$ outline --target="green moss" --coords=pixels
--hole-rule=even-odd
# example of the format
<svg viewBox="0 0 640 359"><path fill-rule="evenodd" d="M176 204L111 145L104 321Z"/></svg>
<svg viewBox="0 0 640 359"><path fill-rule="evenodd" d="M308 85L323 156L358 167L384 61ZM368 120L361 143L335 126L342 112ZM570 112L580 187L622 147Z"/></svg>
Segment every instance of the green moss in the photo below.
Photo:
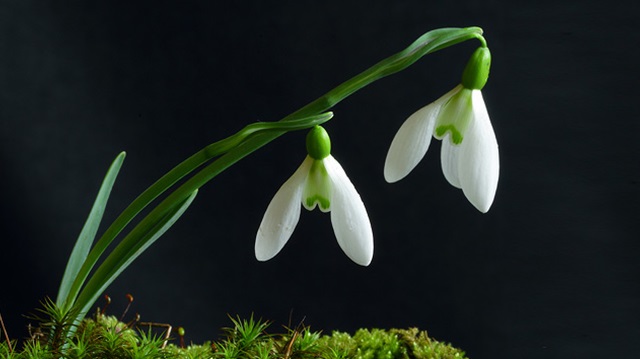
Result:
<svg viewBox="0 0 640 359"><path fill-rule="evenodd" d="M85 358L168 359L200 359L217 358L240 359L347 359L466 359L464 352L451 346L428 337L427 333L414 328L410 329L360 329L352 335L342 332L334 332L329 335L324 335L301 325L294 329L288 329L281 333L268 333L269 322L253 319L231 318L232 326L223 329L223 336L218 340L197 345L179 346L175 337L167 340L163 327L158 330L149 327L120 322L116 317L98 314L94 319L85 319L78 327L74 335L64 346L64 358L75 359ZM0 357L11 359L42 358L59 358L43 335L34 337L24 342L19 350L10 351L6 342L0 342Z"/></svg>
<svg viewBox="0 0 640 359"><path fill-rule="evenodd" d="M373 359L398 359L402 358L431 359L459 359L466 358L464 352L445 343L439 342L429 337L425 331L420 331L416 328L409 329L360 329L352 336L346 333L335 332L330 336L324 336L319 341L319 345L328 348L334 353L334 358Z"/></svg>

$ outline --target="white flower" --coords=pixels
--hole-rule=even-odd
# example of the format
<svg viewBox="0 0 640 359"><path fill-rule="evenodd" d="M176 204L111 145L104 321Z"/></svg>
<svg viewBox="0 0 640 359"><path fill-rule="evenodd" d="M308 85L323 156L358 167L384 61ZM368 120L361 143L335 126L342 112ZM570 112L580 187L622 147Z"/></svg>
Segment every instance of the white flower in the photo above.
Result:
<svg viewBox="0 0 640 359"><path fill-rule="evenodd" d="M392 141L385 163L384 174L386 181L392 183L398 181L410 173L427 152L432 136L442 141L441 156L441 163L444 176L451 185L462 189L466 197L479 211L486 213L492 205L496 192L499 175L499 160L498 145L481 92L488 79L491 60L490 52L485 43L473 53L463 72L461 84L434 102L422 108L409 117L401 127Z"/></svg>
<svg viewBox="0 0 640 359"><path fill-rule="evenodd" d="M451 91L432 103L419 110L409 117L401 127L392 142L385 162L384 175L387 182L393 183L405 177L414 168L427 152L432 136L442 140L441 157L442 169L445 177L451 185L462 189L466 197L479 211L486 213L491 206L496 192L499 174L499 156L497 142L482 95L480 90L471 90L459 85Z"/></svg>
<svg viewBox="0 0 640 359"><path fill-rule="evenodd" d="M255 255L258 260L265 261L275 256L284 246L291 236L299 220L301 204L308 210L312 210L317 206L324 212L331 212L331 221L338 244L349 258L359 265L366 266L370 264L373 256L373 237L371 225L364 205L359 195L339 163L327 152L322 159L313 158L311 151L297 170L281 187L271 201L264 215L257 234L255 245Z"/></svg>

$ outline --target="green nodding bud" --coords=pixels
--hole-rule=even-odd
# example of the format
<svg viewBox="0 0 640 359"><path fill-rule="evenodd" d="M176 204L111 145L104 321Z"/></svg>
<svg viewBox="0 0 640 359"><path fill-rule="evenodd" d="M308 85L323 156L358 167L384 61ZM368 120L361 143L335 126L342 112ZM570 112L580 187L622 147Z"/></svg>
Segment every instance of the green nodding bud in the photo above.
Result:
<svg viewBox="0 0 640 359"><path fill-rule="evenodd" d="M306 138L306 145L307 151L310 157L317 160L321 160L325 158L330 155L331 149L331 144L329 136L327 132L322 126L316 125L311 129Z"/></svg>
<svg viewBox="0 0 640 359"><path fill-rule="evenodd" d="M473 90L481 90L485 85L488 79L490 70L491 60L491 55L489 49L486 47L478 47L472 55L465 68L462 77L462 84L465 88Z"/></svg>

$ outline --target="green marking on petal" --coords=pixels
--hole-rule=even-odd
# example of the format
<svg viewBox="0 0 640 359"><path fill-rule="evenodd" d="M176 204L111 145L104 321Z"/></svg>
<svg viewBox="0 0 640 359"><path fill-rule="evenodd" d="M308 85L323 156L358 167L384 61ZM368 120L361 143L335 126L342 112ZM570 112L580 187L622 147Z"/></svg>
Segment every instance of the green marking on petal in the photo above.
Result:
<svg viewBox="0 0 640 359"><path fill-rule="evenodd" d="M321 210L321 211L325 212L329 211L330 207L330 200L319 195L316 195L305 199L306 206L304 206L310 208L314 208L317 204Z"/></svg>
<svg viewBox="0 0 640 359"><path fill-rule="evenodd" d="M435 132L437 137L440 138L444 137L444 136L448 130L449 131L451 136L451 140L455 145L462 143L463 138L464 138L462 134L456 129L454 125L444 125L436 128Z"/></svg>
<svg viewBox="0 0 640 359"><path fill-rule="evenodd" d="M451 97L443 106L438 116L434 133L434 136L441 141L449 131L452 143L461 144L467 129L473 118L472 96L472 90L463 88L456 94Z"/></svg>
<svg viewBox="0 0 640 359"><path fill-rule="evenodd" d="M303 190L302 199L304 207L309 210L313 210L318 205L321 211L326 212L330 211L330 202L332 186L329 176L322 160L314 160L308 174Z"/></svg>

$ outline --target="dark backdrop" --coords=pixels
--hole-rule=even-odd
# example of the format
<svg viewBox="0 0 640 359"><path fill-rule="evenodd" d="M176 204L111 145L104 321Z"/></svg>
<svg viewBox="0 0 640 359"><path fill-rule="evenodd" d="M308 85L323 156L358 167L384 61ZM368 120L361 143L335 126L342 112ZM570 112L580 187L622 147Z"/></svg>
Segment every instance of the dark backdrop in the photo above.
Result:
<svg viewBox="0 0 640 359"><path fill-rule="evenodd" d="M13 337L26 337L26 315L46 296L54 297L68 256L108 165L121 149L129 152L104 219L109 221L155 179L196 150L256 120L277 120L386 56L399 51L424 32L441 26L483 26L494 57L492 74L484 93L501 150L501 177L495 202L489 214L480 214L444 179L439 166L439 143L435 142L424 160L408 179L390 186L382 178L384 156L396 130L407 116L456 85L467 57L477 45L470 42L429 56L401 74L381 80L335 107L336 116L326 127L333 137L333 151L362 195L372 220L376 247L373 263L365 269L349 261L336 244L327 214L305 211L291 241L274 260L259 264L252 255L255 233L270 198L304 158L304 132L285 136L232 168L201 190L196 202L176 226L136 262L107 290L113 299L112 314L121 313L127 292L135 296L133 308L143 319L185 326L188 340L199 342L218 336L230 315L255 315L273 321L275 327L302 319L314 329L353 331L359 327L418 327L465 350L472 358L574 358L633 357L640 348L638 226L640 182L638 130L637 4L631 1L488 1L290 2L245 1L221 4L214 2L73 2L3 1L0 6L0 157L1 170L0 309Z"/></svg>

